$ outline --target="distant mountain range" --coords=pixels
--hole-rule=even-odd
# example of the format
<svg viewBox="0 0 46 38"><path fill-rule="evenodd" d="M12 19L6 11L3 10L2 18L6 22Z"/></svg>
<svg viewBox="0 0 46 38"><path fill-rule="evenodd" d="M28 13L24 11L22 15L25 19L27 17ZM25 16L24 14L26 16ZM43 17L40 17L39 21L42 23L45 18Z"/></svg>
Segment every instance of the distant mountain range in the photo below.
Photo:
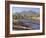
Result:
<svg viewBox="0 0 46 38"><path fill-rule="evenodd" d="M36 16L41 14L39 13L38 13L31 11L23 11L19 13L17 12L14 14L13 15L21 14L22 15L32 15L30 16L35 15L36 15Z"/></svg>

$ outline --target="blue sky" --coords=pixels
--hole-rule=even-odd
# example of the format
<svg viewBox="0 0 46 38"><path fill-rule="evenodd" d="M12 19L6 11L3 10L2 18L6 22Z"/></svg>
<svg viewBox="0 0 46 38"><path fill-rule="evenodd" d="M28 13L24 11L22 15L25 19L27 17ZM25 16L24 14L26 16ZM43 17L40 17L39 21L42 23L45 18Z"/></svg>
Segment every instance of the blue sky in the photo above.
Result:
<svg viewBox="0 0 46 38"><path fill-rule="evenodd" d="M13 7L12 10L13 14L14 13L18 12L19 13L23 11L29 11L30 10L34 12L39 13L40 12L40 8L36 8L24 7Z"/></svg>

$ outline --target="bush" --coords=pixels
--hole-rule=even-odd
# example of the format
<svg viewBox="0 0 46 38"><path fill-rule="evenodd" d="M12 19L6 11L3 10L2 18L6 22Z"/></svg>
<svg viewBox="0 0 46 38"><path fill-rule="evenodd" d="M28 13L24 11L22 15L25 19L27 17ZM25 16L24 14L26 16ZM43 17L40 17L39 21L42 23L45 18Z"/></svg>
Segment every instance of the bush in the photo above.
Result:
<svg viewBox="0 0 46 38"><path fill-rule="evenodd" d="M19 21L17 22L13 22L14 25L19 25L23 24L23 23Z"/></svg>

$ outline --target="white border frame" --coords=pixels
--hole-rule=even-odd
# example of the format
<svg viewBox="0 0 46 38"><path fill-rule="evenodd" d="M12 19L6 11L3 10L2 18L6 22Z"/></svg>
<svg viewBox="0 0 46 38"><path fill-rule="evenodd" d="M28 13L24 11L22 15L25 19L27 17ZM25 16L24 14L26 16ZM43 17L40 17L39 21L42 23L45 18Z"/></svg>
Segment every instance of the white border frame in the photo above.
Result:
<svg viewBox="0 0 46 38"><path fill-rule="evenodd" d="M42 32L42 6L30 5L24 5L14 4L10 4L10 34L18 34L29 33L37 33ZM40 8L40 30L26 30L24 31L25 30L21 31L16 31L14 30L13 32L12 26L13 28L12 21L12 7L27 7L36 8Z"/></svg>

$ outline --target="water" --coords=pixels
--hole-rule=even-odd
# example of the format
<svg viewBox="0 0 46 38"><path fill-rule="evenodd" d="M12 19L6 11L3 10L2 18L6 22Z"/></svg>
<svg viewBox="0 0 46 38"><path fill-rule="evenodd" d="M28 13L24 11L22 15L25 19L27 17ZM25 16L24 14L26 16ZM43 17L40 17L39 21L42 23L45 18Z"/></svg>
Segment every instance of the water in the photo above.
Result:
<svg viewBox="0 0 46 38"><path fill-rule="evenodd" d="M28 18L27 20L25 19L21 19L23 20L18 20L18 22L22 22L24 25L28 25L29 28L33 28L35 30L39 30L40 28L40 23L35 22L31 21L30 22ZM30 25L31 25L31 26L30 27Z"/></svg>

